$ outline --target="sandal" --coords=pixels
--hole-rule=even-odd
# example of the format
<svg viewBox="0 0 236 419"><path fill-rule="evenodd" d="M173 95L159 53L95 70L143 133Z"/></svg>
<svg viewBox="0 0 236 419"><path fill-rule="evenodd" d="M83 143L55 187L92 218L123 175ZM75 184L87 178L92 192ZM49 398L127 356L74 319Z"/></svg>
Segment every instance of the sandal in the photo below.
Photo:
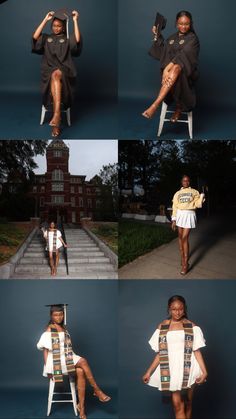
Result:
<svg viewBox="0 0 236 419"><path fill-rule="evenodd" d="M92 394L99 399L99 401L104 403L110 401L111 399L111 397L102 392L104 391L101 390L97 390L97 391Z"/></svg>
<svg viewBox="0 0 236 419"><path fill-rule="evenodd" d="M174 113L170 119L170 120L172 123L176 123L179 119L181 115L182 112L181 109L176 109Z"/></svg>
<svg viewBox="0 0 236 419"><path fill-rule="evenodd" d="M79 418L82 419L87 419L87 417L85 413L84 414L80 414L80 408L79 403L76 407L78 411L79 415Z"/></svg>
<svg viewBox="0 0 236 419"><path fill-rule="evenodd" d="M147 119L152 119L152 118L158 107L159 106L157 106L153 104L149 107L149 108L142 113L142 116L146 118ZM150 110L150 114L149 112Z"/></svg>
<svg viewBox="0 0 236 419"><path fill-rule="evenodd" d="M61 130L59 126L53 126L52 132L51 136L52 134L52 137L59 137L61 133Z"/></svg>

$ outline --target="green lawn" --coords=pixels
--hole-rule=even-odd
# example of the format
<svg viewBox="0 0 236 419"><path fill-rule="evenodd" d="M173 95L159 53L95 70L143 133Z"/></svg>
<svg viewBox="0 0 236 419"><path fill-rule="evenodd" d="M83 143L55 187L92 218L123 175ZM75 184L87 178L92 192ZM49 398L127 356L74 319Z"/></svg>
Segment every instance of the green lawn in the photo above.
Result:
<svg viewBox="0 0 236 419"><path fill-rule="evenodd" d="M92 227L90 229L93 233L107 245L114 253L118 254L118 223L114 222L94 222Z"/></svg>
<svg viewBox="0 0 236 419"><path fill-rule="evenodd" d="M20 245L25 239L29 233L31 231L32 227L30 223L9 223L0 223L0 264L6 262L13 256Z"/></svg>
<svg viewBox="0 0 236 419"><path fill-rule="evenodd" d="M163 244L167 243L176 238L177 234L171 230L170 225L148 224L142 222L127 220L119 220L119 267L121 267L129 262L159 246Z"/></svg>

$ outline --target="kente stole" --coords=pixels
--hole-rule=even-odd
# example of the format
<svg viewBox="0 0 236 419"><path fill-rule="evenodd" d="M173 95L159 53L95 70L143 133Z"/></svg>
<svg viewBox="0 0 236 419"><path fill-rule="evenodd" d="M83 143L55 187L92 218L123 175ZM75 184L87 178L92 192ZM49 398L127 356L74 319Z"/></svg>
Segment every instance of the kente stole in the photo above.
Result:
<svg viewBox="0 0 236 419"><path fill-rule="evenodd" d="M57 248L57 230L54 230L53 233L53 247L52 252L56 252ZM49 231L48 229L47 236L47 249L49 252Z"/></svg>
<svg viewBox="0 0 236 419"><path fill-rule="evenodd" d="M160 366L161 386L162 391L168 391L170 387L170 378L169 359L168 354L167 333L170 326L170 322L169 324L162 324L160 329L159 342L159 352ZM191 357L193 349L193 327L191 322L185 321L183 325L185 337L184 342L184 367L183 374L182 389L187 389L191 365Z"/></svg>
<svg viewBox="0 0 236 419"><path fill-rule="evenodd" d="M62 368L61 363L60 344L59 333L56 328L52 325L50 325L51 333L52 348L53 360L53 371L54 381L57 382L62 382L63 380ZM65 332L64 350L66 365L68 374L72 374L75 373L75 368L73 360L73 353L71 339L69 334L66 328L64 334Z"/></svg>

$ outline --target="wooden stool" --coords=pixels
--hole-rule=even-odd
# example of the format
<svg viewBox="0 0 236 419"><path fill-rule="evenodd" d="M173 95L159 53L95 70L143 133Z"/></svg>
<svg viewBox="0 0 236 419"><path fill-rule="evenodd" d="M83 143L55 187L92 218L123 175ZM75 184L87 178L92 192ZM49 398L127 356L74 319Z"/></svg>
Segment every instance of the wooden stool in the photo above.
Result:
<svg viewBox="0 0 236 419"><path fill-rule="evenodd" d="M166 118L166 114L172 114L175 112L173 111L168 111L168 107L166 103L164 102L162 102L162 106L161 110L159 126L157 135L159 138L162 132L163 128L165 122L170 122L171 120L170 118ZM175 122L181 123L185 123L188 124L189 136L191 140L193 137L193 115L192 111L188 112L182 112L181 115L187 115L187 119L179 119Z"/></svg>
<svg viewBox="0 0 236 419"><path fill-rule="evenodd" d="M69 376L70 392L55 392L55 381L52 379L49 380L49 390L48 397L47 416L49 416L50 415L52 406L52 403L73 403L73 405L75 416L78 416L77 406L76 389L75 382L72 377ZM54 400L53 397L55 395L66 395L64 394L71 395L71 399L65 400Z"/></svg>
<svg viewBox="0 0 236 419"><path fill-rule="evenodd" d="M47 112L51 112L51 110L46 108L43 104L42 107L41 112L40 125L43 125L46 113ZM71 121L70 108L66 109L63 109L60 111L66 113L66 117L68 126L71 126Z"/></svg>

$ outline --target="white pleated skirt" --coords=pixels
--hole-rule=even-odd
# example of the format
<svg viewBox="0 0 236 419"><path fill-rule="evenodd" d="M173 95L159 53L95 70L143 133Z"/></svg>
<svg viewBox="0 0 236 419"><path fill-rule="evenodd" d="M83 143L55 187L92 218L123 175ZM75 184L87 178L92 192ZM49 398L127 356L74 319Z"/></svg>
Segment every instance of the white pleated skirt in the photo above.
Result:
<svg viewBox="0 0 236 419"><path fill-rule="evenodd" d="M177 211L176 218L176 225L179 227L185 228L189 228L191 229L196 227L196 214L195 210L182 210L178 209Z"/></svg>

